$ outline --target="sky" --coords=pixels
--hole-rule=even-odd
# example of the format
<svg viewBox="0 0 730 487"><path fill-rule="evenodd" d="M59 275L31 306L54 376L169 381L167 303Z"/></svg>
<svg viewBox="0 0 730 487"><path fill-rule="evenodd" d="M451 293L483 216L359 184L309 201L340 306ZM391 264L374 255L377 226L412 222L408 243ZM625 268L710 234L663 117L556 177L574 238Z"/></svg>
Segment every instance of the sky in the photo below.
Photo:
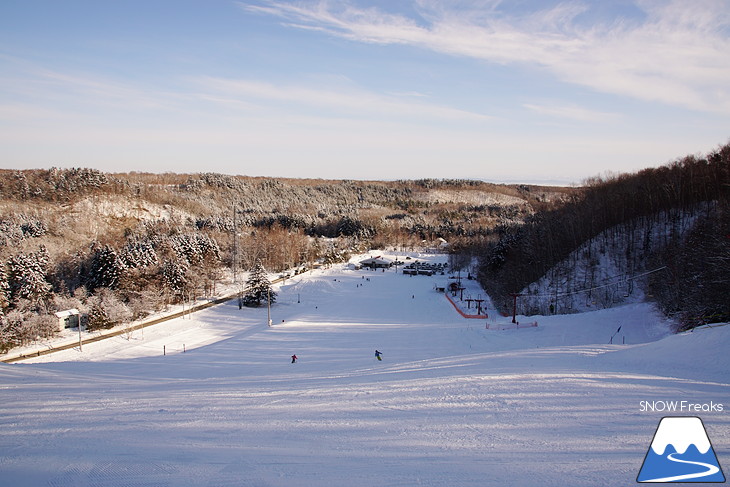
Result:
<svg viewBox="0 0 730 487"><path fill-rule="evenodd" d="M0 3L0 168L92 167L109 172L214 172L255 176L379 180L431 178L465 178L499 182L535 182L577 185L589 177L659 166L689 154L705 154L730 141L730 2L723 0L578 0L574 1L528 0L371 0L234 1L230 0L5 0Z"/></svg>

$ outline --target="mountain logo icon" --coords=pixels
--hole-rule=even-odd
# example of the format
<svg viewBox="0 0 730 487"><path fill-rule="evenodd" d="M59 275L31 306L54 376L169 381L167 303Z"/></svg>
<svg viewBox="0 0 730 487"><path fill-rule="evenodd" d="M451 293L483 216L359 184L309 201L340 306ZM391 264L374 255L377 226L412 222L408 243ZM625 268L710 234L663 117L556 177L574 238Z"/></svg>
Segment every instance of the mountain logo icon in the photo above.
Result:
<svg viewBox="0 0 730 487"><path fill-rule="evenodd" d="M685 482L722 483L726 480L711 444L703 423L699 417L664 417L660 421L637 478L637 482L642 483Z"/></svg>

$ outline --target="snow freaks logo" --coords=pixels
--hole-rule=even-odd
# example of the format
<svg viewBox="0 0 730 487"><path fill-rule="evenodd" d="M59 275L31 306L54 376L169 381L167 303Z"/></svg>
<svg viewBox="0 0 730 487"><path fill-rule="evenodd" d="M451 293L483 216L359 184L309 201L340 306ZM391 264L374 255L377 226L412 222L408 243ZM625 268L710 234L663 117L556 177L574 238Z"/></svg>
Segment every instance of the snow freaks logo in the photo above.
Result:
<svg viewBox="0 0 730 487"><path fill-rule="evenodd" d="M646 401L642 400L640 403L640 412L652 411L675 413L689 413L712 412L724 412L724 405L721 403L716 403L712 401L708 403L693 403L685 400L679 401L666 401L662 400L656 401Z"/></svg>
<svg viewBox="0 0 730 487"><path fill-rule="evenodd" d="M720 483L725 482L725 478L700 417L665 417L660 421L637 478L637 482L641 483L650 482L685 482Z"/></svg>

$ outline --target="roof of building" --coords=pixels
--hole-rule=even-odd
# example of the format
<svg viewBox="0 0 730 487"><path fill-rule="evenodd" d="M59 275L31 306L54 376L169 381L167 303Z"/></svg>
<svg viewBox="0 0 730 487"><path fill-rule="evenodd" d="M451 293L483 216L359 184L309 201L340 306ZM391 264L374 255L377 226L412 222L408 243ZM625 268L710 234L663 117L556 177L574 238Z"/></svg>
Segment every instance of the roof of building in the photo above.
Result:
<svg viewBox="0 0 730 487"><path fill-rule="evenodd" d="M391 260L384 258L381 256L376 256L378 257L373 257L360 261L360 264L379 263L387 264L391 264L392 262Z"/></svg>
<svg viewBox="0 0 730 487"><path fill-rule="evenodd" d="M67 317L80 314L78 309L72 308L72 309L56 312L55 315L58 318L67 318Z"/></svg>

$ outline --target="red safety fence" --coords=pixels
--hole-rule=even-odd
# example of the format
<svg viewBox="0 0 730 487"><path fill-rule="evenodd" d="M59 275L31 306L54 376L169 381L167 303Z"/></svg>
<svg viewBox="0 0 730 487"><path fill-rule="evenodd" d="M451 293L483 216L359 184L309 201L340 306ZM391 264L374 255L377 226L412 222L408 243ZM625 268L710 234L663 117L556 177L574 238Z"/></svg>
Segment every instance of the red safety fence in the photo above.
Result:
<svg viewBox="0 0 730 487"><path fill-rule="evenodd" d="M487 319L489 315L485 314L476 315L474 314L467 314L462 311L459 307L451 298L448 293L445 293L445 296L454 307L458 313L462 315L462 317L469 319Z"/></svg>

